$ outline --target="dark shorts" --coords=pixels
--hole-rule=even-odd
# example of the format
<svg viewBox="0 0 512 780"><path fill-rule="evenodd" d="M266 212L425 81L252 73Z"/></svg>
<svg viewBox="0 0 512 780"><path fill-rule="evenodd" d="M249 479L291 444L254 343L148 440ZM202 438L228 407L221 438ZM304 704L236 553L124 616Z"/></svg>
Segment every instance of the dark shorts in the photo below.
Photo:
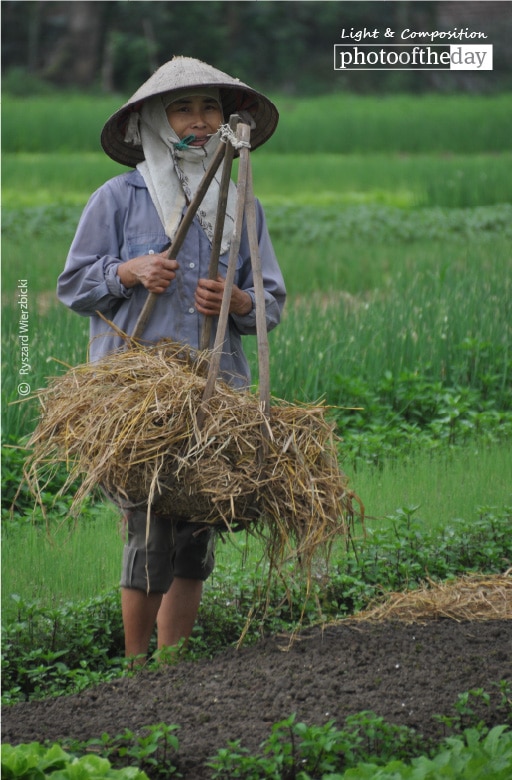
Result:
<svg viewBox="0 0 512 780"><path fill-rule="evenodd" d="M214 547L215 533L210 529L181 520L152 514L147 528L147 510L130 510L127 514L127 542L124 548L122 570L121 587L143 590L147 592L166 593L175 577L205 581L214 569Z"/></svg>

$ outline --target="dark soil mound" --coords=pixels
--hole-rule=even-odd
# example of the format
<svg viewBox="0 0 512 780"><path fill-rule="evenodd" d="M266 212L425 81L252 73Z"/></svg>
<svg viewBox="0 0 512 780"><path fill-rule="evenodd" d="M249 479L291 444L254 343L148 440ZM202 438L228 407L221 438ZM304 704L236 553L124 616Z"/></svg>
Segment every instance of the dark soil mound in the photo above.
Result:
<svg viewBox="0 0 512 780"><path fill-rule="evenodd" d="M389 722L408 725L426 737L442 737L441 727L432 717L436 714L452 715L459 694L480 687L491 695L491 707L485 707L482 715L490 726L500 722L499 698L495 686L502 678L512 682L512 620L475 621L433 620L421 624L348 622L304 631L289 648L287 638L269 637L255 646L228 651L210 661L184 662L157 672L142 671L133 678L127 678L70 696L16 705L2 710L2 741L14 744L31 741L58 740L70 737L84 741L107 732L112 736L158 722L179 725L180 770L186 780L204 780L210 776L203 763L231 740L238 739L254 753L269 734L272 724L296 713L298 720L319 725L333 719L340 728L348 715L369 709Z"/></svg>

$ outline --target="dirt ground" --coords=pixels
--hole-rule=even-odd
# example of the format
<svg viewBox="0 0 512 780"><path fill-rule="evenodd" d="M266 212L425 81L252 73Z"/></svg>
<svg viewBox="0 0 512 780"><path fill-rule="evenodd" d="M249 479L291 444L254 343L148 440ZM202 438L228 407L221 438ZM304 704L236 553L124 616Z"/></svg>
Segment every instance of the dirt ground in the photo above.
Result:
<svg viewBox="0 0 512 780"><path fill-rule="evenodd" d="M504 678L512 684L512 620L457 621L445 618L418 623L349 621L304 631L290 647L286 637L268 637L255 646L229 650L212 660L188 661L157 671L147 671L67 697L17 705L2 710L2 741L14 744L31 741L57 741L69 737L85 740L108 732L112 737L128 728L135 731L144 725L162 722L179 725L179 769L186 780L206 780L210 775L203 763L231 740L238 739L254 753L270 732L272 724L294 713L305 723L319 725L333 719L340 728L347 716L368 709L396 724L405 724L427 737L442 737L441 726L432 718L436 714L454 714L453 706L459 694L479 687L492 694L491 707L482 707L482 715L490 726L504 721L495 685Z"/></svg>

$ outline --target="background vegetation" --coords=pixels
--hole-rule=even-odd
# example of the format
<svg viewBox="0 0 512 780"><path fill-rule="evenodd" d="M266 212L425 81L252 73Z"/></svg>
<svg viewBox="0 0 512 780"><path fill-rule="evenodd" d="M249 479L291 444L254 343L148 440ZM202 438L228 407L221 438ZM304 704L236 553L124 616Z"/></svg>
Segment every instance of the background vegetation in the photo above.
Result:
<svg viewBox="0 0 512 780"><path fill-rule="evenodd" d="M122 0L91 2L52 2L5 0L2 4L2 47L4 82L12 91L47 91L52 86L80 87L105 92L131 93L161 64L176 54L198 57L233 75L251 84L283 94L321 94L342 89L375 93L389 92L464 91L491 93L510 87L512 56L508 43L512 27L512 12L508 3L484 0L464 4L431 0L399 1L320 2L316 0L292 0L288 2L269 2L229 0L148 2ZM379 71L333 71L333 45L341 42L342 30L379 30L382 37L387 28L396 32L395 42L400 42L401 30L423 31L467 29L487 35L486 42L494 45L493 72Z"/></svg>

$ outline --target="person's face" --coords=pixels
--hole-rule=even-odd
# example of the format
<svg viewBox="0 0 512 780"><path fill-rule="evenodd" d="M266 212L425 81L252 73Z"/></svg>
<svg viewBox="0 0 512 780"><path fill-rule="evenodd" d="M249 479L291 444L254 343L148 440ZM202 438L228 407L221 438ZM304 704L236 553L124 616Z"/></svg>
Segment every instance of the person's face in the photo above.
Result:
<svg viewBox="0 0 512 780"><path fill-rule="evenodd" d="M180 139L192 134L196 136L196 140L192 142L190 146L202 147L207 142L209 135L216 133L223 120L221 108L214 98L198 95L189 95L171 103L167 108L166 112L169 123Z"/></svg>

